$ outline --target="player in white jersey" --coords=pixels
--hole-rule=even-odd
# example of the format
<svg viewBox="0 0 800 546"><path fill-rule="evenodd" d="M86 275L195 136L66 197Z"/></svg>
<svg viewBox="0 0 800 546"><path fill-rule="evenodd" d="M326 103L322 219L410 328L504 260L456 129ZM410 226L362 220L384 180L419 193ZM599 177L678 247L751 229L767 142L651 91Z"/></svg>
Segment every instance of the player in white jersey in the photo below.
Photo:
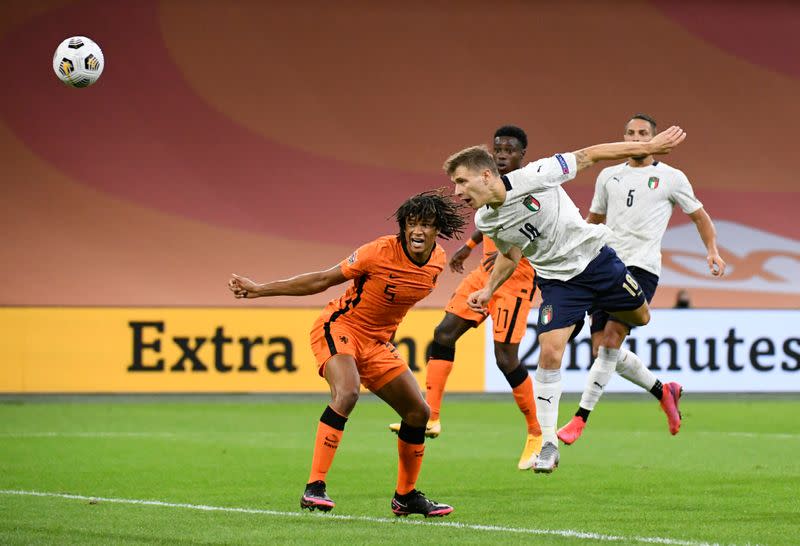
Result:
<svg viewBox="0 0 800 546"><path fill-rule="evenodd" d="M537 411L542 431L543 447L534 465L534 472L552 472L558 465L559 455L555 429L561 392L560 366L566 345L578 325L582 324L587 310L604 309L631 325L643 325L649 321L649 309L641 290L614 251L604 244L611 233L607 226L587 224L561 185L582 170L599 161L666 153L685 139L686 134L678 127L672 127L647 142L622 142L598 145L536 161L501 177L491 155L484 147L476 146L455 153L444 163L444 169L455 185L455 193L476 211L475 226L496 243L499 252L494 269L485 287L471 294L468 302L473 309L485 312L494 291L512 274L523 255L530 260L537 273L536 281L542 295L538 328L539 332L540 358L534 377Z"/></svg>
<svg viewBox="0 0 800 546"><path fill-rule="evenodd" d="M651 155L630 158L627 162L604 169L598 176L594 195L587 221L594 224L604 223L614 231L609 242L643 290L648 303L653 298L661 271L661 243L675 204L693 220L707 252L707 261L712 276L723 276L726 265L717 249L715 228L710 217L694 194L691 184L683 172L657 160ZM666 414L671 435L677 434L682 423L678 405L683 388L676 382L663 384L644 365L637 355L620 346L631 329L601 310L592 314L591 328L593 353L603 357L597 359L590 370L577 412L570 422L556 433L565 444L572 444L580 437L590 414L615 370L623 377L654 394ZM656 133L656 122L646 114L636 114L626 123L624 140L630 142L649 141Z"/></svg>

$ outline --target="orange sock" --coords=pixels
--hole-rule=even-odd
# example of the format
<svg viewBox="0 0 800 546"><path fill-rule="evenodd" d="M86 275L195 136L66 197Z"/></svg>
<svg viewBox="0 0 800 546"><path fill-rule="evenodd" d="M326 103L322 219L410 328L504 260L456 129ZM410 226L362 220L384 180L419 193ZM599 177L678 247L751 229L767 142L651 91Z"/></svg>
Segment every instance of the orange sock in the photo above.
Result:
<svg viewBox="0 0 800 546"><path fill-rule="evenodd" d="M327 473L331 465L344 432L344 425L347 419L334 411L329 407L327 407L320 420L318 425L311 470L308 483L320 480L325 481Z"/></svg>
<svg viewBox="0 0 800 546"><path fill-rule="evenodd" d="M440 410L446 383L453 366L453 362L451 361L431 358L427 363L426 382L426 401L431 408L430 420L438 420L440 417Z"/></svg>
<svg viewBox="0 0 800 546"><path fill-rule="evenodd" d="M520 410L523 414L526 420L529 434L541 435L541 429L537 417L536 405L534 398L532 379L528 375L522 383L513 388L512 392L516 402Z"/></svg>
<svg viewBox="0 0 800 546"><path fill-rule="evenodd" d="M398 438L398 451L399 455L398 476L396 491L401 495L405 495L414 489L420 472L425 449L424 443L410 443ZM422 441L424 439L424 427L420 429Z"/></svg>

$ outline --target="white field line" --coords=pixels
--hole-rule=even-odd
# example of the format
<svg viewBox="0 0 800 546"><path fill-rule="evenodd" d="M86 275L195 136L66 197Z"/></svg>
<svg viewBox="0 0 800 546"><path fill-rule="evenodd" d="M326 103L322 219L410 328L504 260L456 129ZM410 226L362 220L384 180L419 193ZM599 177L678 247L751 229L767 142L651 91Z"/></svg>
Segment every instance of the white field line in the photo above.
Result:
<svg viewBox="0 0 800 546"><path fill-rule="evenodd" d="M0 432L0 437L9 438L63 438L67 437L82 438L116 438L129 437L134 438L138 437L145 438L172 438L177 436L176 434L167 432L157 433L159 432L56 432L46 432Z"/></svg>
<svg viewBox="0 0 800 546"><path fill-rule="evenodd" d="M212 431L201 433L161 432L147 432L77 431L73 432L65 431L16 432L10 431L0 431L0 438L126 438L181 438L221 436L234 435L238 433ZM722 431L686 431L686 435L694 434L703 435L716 435L749 438L760 438L789 440L800 439L800 433L776 433L754 432ZM264 432L250 432L247 437L267 437L276 436L278 433ZM663 434L662 432L635 431L631 433L635 435Z"/></svg>
<svg viewBox="0 0 800 546"><path fill-rule="evenodd" d="M475 524L447 521L430 522L423 520L404 518L391 519L374 517L327 514L316 516L299 512L285 512L259 509L202 505L164 502L165 501L98 497L68 494L19 490L0 490L1 495L44 497L88 501L92 503L104 502L109 503L153 506L214 512L237 513L284 517L304 517L309 521L324 521L328 519L396 525L419 525L433 527L443 527L492 533L508 533L525 535L555 536L585 540L592 540L608 542L637 542L641 543L686 546L717 546L706 542L690 541L659 537L651 537L610 535L572 530L525 528Z"/></svg>

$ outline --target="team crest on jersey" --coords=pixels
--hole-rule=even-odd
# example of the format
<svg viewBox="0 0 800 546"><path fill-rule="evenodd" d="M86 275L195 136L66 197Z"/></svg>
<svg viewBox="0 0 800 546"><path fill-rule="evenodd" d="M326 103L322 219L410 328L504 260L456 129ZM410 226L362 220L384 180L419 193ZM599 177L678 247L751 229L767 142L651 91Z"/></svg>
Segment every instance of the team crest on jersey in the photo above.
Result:
<svg viewBox="0 0 800 546"><path fill-rule="evenodd" d="M659 184L659 178L657 177L650 177L648 181L648 187L653 190L658 188Z"/></svg>
<svg viewBox="0 0 800 546"><path fill-rule="evenodd" d="M529 195L524 198L523 202L524 206L534 213L538 212L541 208L541 204L536 198L531 195Z"/></svg>
<svg viewBox="0 0 800 546"><path fill-rule="evenodd" d="M553 310L551 305L547 305L541 309L540 318L540 322L542 325L546 325L550 323L553 317Z"/></svg>
<svg viewBox="0 0 800 546"><path fill-rule="evenodd" d="M347 259L348 264L350 265L354 264L357 260L357 251L356 251L352 253Z"/></svg>

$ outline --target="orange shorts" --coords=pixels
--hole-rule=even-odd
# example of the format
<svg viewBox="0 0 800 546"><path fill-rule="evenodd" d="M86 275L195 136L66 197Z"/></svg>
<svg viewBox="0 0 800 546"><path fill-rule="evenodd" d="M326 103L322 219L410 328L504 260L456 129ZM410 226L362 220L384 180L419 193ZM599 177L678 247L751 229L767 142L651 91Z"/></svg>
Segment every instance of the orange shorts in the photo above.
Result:
<svg viewBox="0 0 800 546"><path fill-rule="evenodd" d="M311 347L317 361L319 375L324 377L324 368L329 359L336 354L346 354L354 357L362 385L371 391L375 392L409 369L406 363L392 343L379 341L369 337L348 325L342 320L329 322L329 316L323 315L314 324L310 333Z"/></svg>
<svg viewBox="0 0 800 546"><path fill-rule="evenodd" d="M496 342L517 344L523 339L527 326L527 318L532 305L534 289L533 280L517 281L512 277L503 284L494 294L488 305L493 324L493 338ZM447 305L445 311L455 315L479 325L486 319L486 315L474 311L467 305L467 299L471 293L484 287L488 278L489 274L480 268L476 268L467 275L457 288Z"/></svg>

